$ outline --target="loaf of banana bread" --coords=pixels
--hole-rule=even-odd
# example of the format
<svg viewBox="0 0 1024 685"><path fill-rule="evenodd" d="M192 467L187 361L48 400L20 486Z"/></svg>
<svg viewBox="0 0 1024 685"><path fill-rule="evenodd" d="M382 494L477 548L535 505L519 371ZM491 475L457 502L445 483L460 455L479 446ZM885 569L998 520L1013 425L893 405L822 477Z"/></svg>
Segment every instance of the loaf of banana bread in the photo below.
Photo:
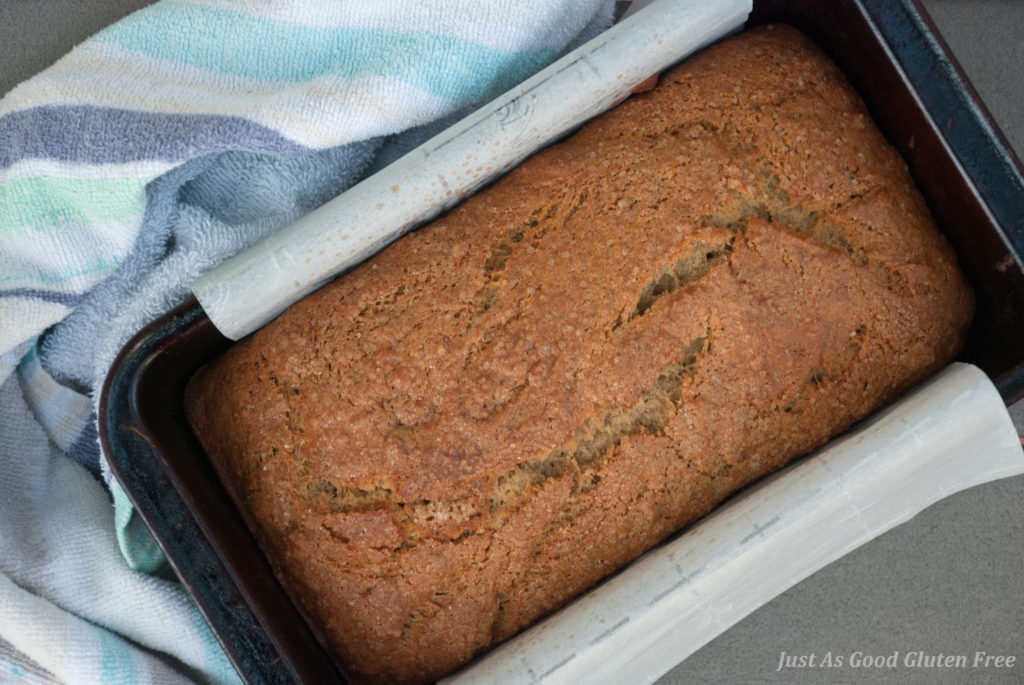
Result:
<svg viewBox="0 0 1024 685"><path fill-rule="evenodd" d="M876 129L857 95L813 44L794 30L777 25L743 32L663 74L655 90L634 96L564 141L541 151L489 188L302 301L203 369L191 383L185 401L195 432L282 581L333 655L351 677L368 682L420 682L438 678L555 609L754 480L809 451L946 364L961 346L972 311L972 295L899 156Z"/></svg>

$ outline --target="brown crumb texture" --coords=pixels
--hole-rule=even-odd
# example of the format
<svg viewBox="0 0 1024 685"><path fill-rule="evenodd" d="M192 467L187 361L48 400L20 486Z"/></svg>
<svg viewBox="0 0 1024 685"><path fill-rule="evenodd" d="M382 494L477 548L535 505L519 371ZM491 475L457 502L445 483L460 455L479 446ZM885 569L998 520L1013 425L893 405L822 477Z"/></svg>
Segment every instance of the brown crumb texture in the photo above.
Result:
<svg viewBox="0 0 1024 685"><path fill-rule="evenodd" d="M449 672L572 598L714 506L742 486L812 449L948 363L963 342L973 298L905 168L836 68L796 31L779 26L745 32L661 75L657 87L629 99L570 138L539 153L496 184L293 307L204 370L188 389L189 414L200 439L279 573L339 662L355 677L369 682L423 682Z"/></svg>

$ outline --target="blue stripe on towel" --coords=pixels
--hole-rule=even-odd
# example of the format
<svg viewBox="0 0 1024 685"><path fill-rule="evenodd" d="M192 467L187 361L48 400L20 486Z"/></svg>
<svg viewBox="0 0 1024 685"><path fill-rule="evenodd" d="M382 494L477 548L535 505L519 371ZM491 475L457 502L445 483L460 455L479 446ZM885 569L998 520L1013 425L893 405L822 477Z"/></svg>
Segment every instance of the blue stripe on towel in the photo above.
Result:
<svg viewBox="0 0 1024 685"><path fill-rule="evenodd" d="M8 142L0 148L0 169L23 159L44 158L71 162L102 163L122 163L150 159L182 161L204 153L231 148L288 155L301 154L310 150L285 138L275 131L243 118L213 115L186 115L145 112L80 105L76 106L43 106L13 112L0 117L0 139Z"/></svg>
<svg viewBox="0 0 1024 685"><path fill-rule="evenodd" d="M23 288L17 288L8 290L0 290L0 297L28 298L46 301L64 305L70 307L77 305L84 296L84 293L65 293L45 290L41 289Z"/></svg>
<svg viewBox="0 0 1024 685"><path fill-rule="evenodd" d="M100 456L99 437L96 425L96 414L90 414L89 419L85 423L81 432L68 451L69 456L88 470L98 481L102 478L99 460Z"/></svg>
<svg viewBox="0 0 1024 685"><path fill-rule="evenodd" d="M185 64L218 73L276 82L304 82L323 76L350 78L377 76L397 78L428 93L457 100L479 98L496 89L504 90L549 62L557 51L547 48L510 53L459 38L422 31L405 31L380 28L318 27L275 21L229 10L165 2L142 9L138 16L145 14L145 21L119 22L100 33L93 39L176 64ZM163 36L163 40L153 40L154 35Z"/></svg>

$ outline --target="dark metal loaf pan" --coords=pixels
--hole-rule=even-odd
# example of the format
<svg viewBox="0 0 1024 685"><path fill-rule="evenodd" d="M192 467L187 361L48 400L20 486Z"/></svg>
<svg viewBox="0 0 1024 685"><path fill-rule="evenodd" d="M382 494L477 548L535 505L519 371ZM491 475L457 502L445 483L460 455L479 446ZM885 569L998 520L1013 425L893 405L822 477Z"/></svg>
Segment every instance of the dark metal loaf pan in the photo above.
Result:
<svg viewBox="0 0 1024 685"><path fill-rule="evenodd" d="M980 366L996 384L1008 404L1024 395L1024 272L1020 255L1024 254L1024 181L1020 166L918 4L888 0L756 0L750 23L782 22L796 26L814 39L842 68L867 103L882 131L903 153L940 226L953 244L978 297L978 312L961 359ZM183 410L183 388L196 369L229 346L194 300L147 326L124 348L104 386L101 404L101 439L114 471L242 676L250 682L343 682L345 678L329 658L279 586L188 427Z"/></svg>

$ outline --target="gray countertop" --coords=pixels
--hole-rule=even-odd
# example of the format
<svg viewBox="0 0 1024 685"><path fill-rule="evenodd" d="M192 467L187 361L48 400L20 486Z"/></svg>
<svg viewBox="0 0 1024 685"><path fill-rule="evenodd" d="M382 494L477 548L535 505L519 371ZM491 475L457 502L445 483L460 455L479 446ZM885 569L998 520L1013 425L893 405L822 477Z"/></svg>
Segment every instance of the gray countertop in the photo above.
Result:
<svg viewBox="0 0 1024 685"><path fill-rule="evenodd" d="M901 683L1024 682L1024 476L979 486L948 498L808 578L759 609L664 676L662 683L811 683L884 682ZM924 5L1018 156L1024 149L1024 3L1019 0L924 0ZM150 2L141 0L6 0L0 3L0 94L42 69L80 41L114 20ZM918 652L926 656L965 655L972 661L976 652L1016 657L1013 668L856 668L848 660L857 652L869 655ZM777 670L782 653L799 656L815 654L818 664L826 653L844 657L844 667ZM1024 432L1024 402L1010 408L1019 432Z"/></svg>

